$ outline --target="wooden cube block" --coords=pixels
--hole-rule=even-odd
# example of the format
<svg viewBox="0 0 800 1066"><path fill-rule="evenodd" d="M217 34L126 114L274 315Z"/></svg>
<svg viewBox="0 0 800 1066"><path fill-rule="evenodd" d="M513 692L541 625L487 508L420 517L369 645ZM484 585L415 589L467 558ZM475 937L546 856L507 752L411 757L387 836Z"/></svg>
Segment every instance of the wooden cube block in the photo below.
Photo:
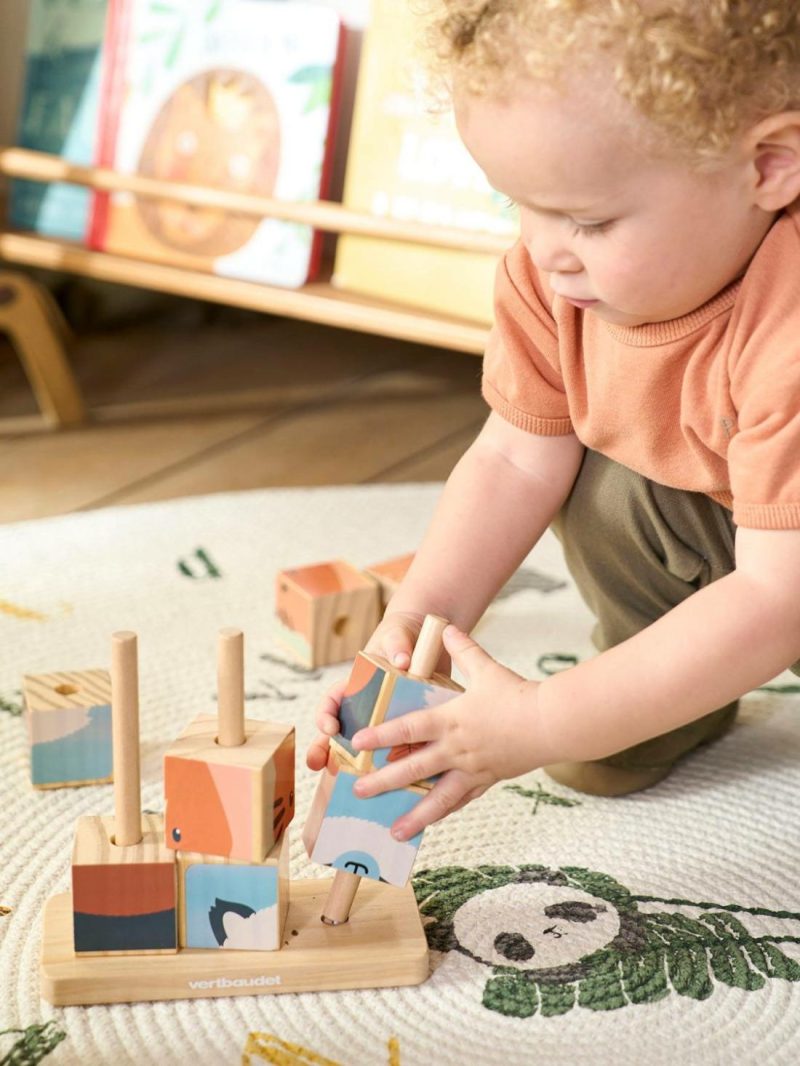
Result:
<svg viewBox="0 0 800 1066"><path fill-rule="evenodd" d="M409 752L404 748L357 752L352 745L352 738L360 729L398 717L411 711L443 704L463 692L462 687L445 675L435 674L430 678L420 678L393 667L382 657L359 652L354 661L339 712L340 732L331 741L332 746L338 749L344 762L349 763L356 772L363 773L379 768ZM420 782L421 787L429 786L430 782Z"/></svg>
<svg viewBox="0 0 800 1066"><path fill-rule="evenodd" d="M414 552L384 561L365 568L364 572L369 576L377 580L381 590L381 601L382 611L386 608L391 598L407 572L414 558Z"/></svg>
<svg viewBox="0 0 800 1066"><path fill-rule="evenodd" d="M170 953L177 950L177 891L175 854L163 845L163 816L145 813L142 817L143 838L139 844L122 847L114 845L114 817L84 816L77 821L72 860L73 919L75 953L102 955L109 954Z"/></svg>
<svg viewBox="0 0 800 1066"><path fill-rule="evenodd" d="M292 657L309 668L350 660L365 643L377 625L380 615L380 589L377 582L345 561L338 560L279 572L276 581L276 639Z"/></svg>
<svg viewBox="0 0 800 1066"><path fill-rule="evenodd" d="M108 671L101 669L23 676L23 691L30 749L31 782L37 789L103 783L112 780L112 730L110 677Z"/></svg>
<svg viewBox="0 0 800 1066"><path fill-rule="evenodd" d="M210 949L277 950L281 948L289 901L289 845L288 832L283 834L262 863L254 864L208 855L181 851L177 852L179 896L179 943L181 947Z"/></svg>
<svg viewBox="0 0 800 1066"><path fill-rule="evenodd" d="M367 799L358 798L352 792L359 775L332 751L327 767L322 773L303 833L303 842L311 860L360 876L382 881L399 886L406 885L422 838L422 832L406 842L397 841L391 836L390 827L396 819L410 810L424 794L424 790L413 785L410 789L395 790Z"/></svg>
<svg viewBox="0 0 800 1066"><path fill-rule="evenodd" d="M218 719L214 716L200 716L191 722L164 756L165 820L165 842L171 848L260 863L278 841L294 815L294 767L295 735L293 727L273 722L245 719L245 744L225 748L216 742Z"/></svg>

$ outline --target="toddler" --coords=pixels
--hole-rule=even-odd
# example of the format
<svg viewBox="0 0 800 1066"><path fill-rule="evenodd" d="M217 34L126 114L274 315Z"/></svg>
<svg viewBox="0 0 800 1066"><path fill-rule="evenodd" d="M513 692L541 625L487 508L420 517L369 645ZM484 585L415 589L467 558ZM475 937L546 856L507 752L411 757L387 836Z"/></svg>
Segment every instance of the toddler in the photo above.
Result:
<svg viewBox="0 0 800 1066"><path fill-rule="evenodd" d="M367 647L404 668L425 613L451 618L444 647L466 678L466 692L444 706L419 711L356 734L356 748L422 745L358 783L365 798L440 773L438 784L392 830L403 841L503 780L542 766L557 781L592 794L618 795L649 787L666 776L679 758L730 728L740 696L793 664L800 654L800 208L800 5L790 0L442 0L435 22L438 58L447 67L460 136L493 185L518 204L522 235L497 269L495 324L484 359L483 394L491 411L480 434L453 470L412 566ZM559 537L578 588L596 617L597 657L541 681L527 680L494 660L467 635L500 588L551 524ZM345 684L332 688L317 716L321 734L307 753L310 768L323 767Z"/></svg>

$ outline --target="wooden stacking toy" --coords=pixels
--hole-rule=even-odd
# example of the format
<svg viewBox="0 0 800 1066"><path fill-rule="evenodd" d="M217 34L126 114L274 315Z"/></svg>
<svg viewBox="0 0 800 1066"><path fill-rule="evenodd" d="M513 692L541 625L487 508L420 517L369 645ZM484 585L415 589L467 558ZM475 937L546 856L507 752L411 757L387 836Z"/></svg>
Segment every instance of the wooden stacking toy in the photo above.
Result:
<svg viewBox="0 0 800 1066"><path fill-rule="evenodd" d="M110 782L112 774L111 682L107 669L93 669L77 671L24 676L22 687L29 742L31 781L34 787L41 789L104 783Z"/></svg>
<svg viewBox="0 0 800 1066"><path fill-rule="evenodd" d="M167 817L139 810L138 691L135 635L122 632L113 636L111 682L114 725L115 818L80 818L73 857L73 892L52 896L45 908L42 941L41 990L44 998L57 1006L396 986L418 984L428 976L427 946L412 888L365 882L346 935L319 920L332 878L288 880L288 826L294 811L294 734L289 726L244 719L243 635L237 630L222 630L218 646L218 715L196 719L165 755Z"/></svg>
<svg viewBox="0 0 800 1066"><path fill-rule="evenodd" d="M400 671L378 655L357 654L340 707L340 733L331 740L328 764L324 770L302 835L310 859L336 868L333 889L323 911L323 920L333 925L346 922L362 876L401 886L407 884L421 839L421 833L407 841L396 841L389 832L394 821L414 807L433 782L427 781L364 799L355 796L353 789L358 777L408 753L402 749L382 749L357 753L350 742L357 731L420 708L442 704L464 690L449 677L433 672L442 650L441 635L448 621L431 615L424 620L408 672Z"/></svg>
<svg viewBox="0 0 800 1066"><path fill-rule="evenodd" d="M299 663L310 668L351 660L365 643L377 624L380 616L380 588L377 581L342 559L308 566L280 571L276 579L275 605L276 613L276 641Z"/></svg>
<svg viewBox="0 0 800 1066"><path fill-rule="evenodd" d="M137 637L131 632L118 632L112 636L111 698L113 719L115 817L84 816L77 821L72 860L72 896L74 947L76 954L89 954L173 952L177 950L177 903L175 854L163 844L163 818L152 813L142 817L140 803Z"/></svg>

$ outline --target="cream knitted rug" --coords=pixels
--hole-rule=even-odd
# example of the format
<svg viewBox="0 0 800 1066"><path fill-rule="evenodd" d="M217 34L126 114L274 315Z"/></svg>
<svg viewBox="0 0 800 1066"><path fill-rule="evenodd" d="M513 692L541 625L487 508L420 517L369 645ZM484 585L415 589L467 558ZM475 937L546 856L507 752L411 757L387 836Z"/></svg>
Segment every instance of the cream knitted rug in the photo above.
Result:
<svg viewBox="0 0 800 1066"><path fill-rule="evenodd" d="M235 1063L434 1064L703 1064L796 1063L800 1053L800 698L790 691L791 674L776 680L783 690L752 693L735 728L725 739L688 760L667 782L639 796L613 800L580 798L537 772L495 790L426 834L416 867L417 895L429 923L431 977L419 987L393 990L248 997L56 1010L38 997L40 914L47 896L66 889L73 824L78 815L113 811L110 786L34 792L29 785L24 727L18 712L20 675L107 665L111 631L134 628L140 636L143 807L162 806L160 755L188 719L213 708L216 632L232 624L246 630L248 714L294 722L301 754L309 741L319 693L345 668L305 673L290 668L271 641L273 582L276 569L340 557L365 566L414 549L434 505L437 485L253 492L102 511L0 528L0 983L0 1029L21 1029L53 1020L43 1037L66 1033L46 1063L227 1064ZM567 576L556 541L547 538L489 611L476 633L489 652L529 677L590 654L589 618ZM315 782L298 757L298 809L291 851L293 877L319 875L306 859L298 838ZM0 1035L0 1061L9 1052L15 1037ZM499 968L498 944L510 961Z"/></svg>

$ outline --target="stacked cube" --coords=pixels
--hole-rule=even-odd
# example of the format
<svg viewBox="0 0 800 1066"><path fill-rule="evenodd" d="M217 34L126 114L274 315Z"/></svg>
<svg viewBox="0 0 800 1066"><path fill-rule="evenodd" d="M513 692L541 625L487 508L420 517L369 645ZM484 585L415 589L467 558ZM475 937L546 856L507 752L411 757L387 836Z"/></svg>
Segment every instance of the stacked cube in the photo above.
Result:
<svg viewBox="0 0 800 1066"><path fill-rule="evenodd" d="M322 775L304 830L303 839L310 859L354 874L402 886L408 879L421 839L421 833L405 843L395 840L390 831L393 822L412 808L433 782L421 781L408 788L393 790L365 800L354 795L353 787L358 777L407 754L407 749L380 749L357 753L351 741L358 730L425 707L435 706L448 701L464 690L447 676L439 674L424 678L397 669L383 658L361 652L356 656L340 709L340 733L331 740L328 765Z"/></svg>
<svg viewBox="0 0 800 1066"><path fill-rule="evenodd" d="M289 853L287 828L294 815L294 775L295 741L293 727L262 721L244 719L245 742L226 748L217 742L217 717L201 716L192 721L164 756L165 814L164 843L176 853L178 894L178 943L181 948L233 948L253 950L277 950L281 947L289 897Z"/></svg>

